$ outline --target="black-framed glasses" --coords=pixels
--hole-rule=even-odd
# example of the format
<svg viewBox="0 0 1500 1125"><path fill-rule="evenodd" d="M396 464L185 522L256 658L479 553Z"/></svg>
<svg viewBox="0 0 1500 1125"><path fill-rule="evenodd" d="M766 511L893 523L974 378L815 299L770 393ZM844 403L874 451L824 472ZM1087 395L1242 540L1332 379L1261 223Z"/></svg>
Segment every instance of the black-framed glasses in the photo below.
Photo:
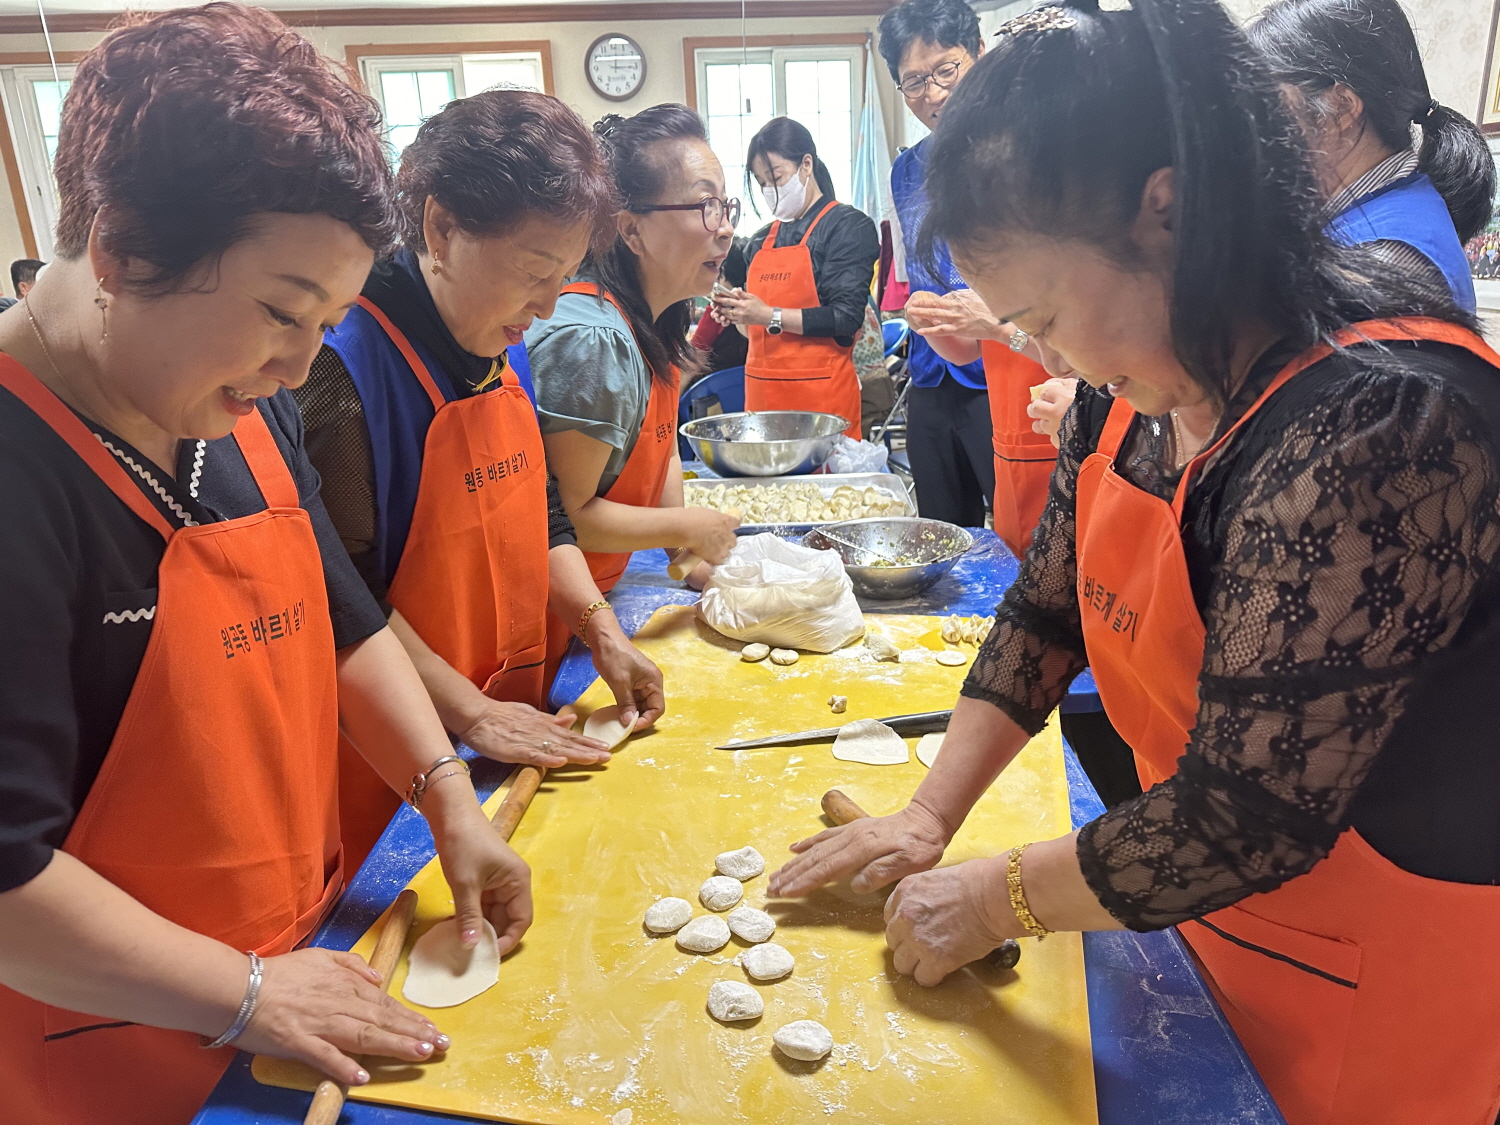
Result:
<svg viewBox="0 0 1500 1125"><path fill-rule="evenodd" d="M742 208L741 201L737 199L724 200L717 197L709 197L697 203L666 205L650 205L630 209L635 213L640 214L665 211L699 211L706 231L716 231L727 216L730 227L737 227Z"/></svg>
<svg viewBox="0 0 1500 1125"><path fill-rule="evenodd" d="M929 82L942 89L950 89L956 84L963 68L962 61L950 61L939 66L927 74L911 76L898 84L899 90L908 101L916 101L924 96Z"/></svg>

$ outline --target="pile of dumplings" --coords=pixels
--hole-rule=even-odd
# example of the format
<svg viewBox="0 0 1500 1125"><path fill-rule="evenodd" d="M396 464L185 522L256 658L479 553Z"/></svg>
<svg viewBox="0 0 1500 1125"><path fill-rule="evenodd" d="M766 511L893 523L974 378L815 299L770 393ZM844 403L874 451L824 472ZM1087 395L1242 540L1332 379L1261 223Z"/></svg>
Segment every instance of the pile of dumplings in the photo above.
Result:
<svg viewBox="0 0 1500 1125"><path fill-rule="evenodd" d="M977 616L963 617L952 615L943 621L940 628L940 636L948 644L968 644L977 648L983 644L994 624L994 616L981 618Z"/></svg>
<svg viewBox="0 0 1500 1125"><path fill-rule="evenodd" d="M685 499L688 506L701 506L722 512L736 511L746 524L825 523L871 517L907 515L909 507L904 499L871 485L862 489L843 484L827 495L814 483L795 483L757 486L740 484L695 485L688 488Z"/></svg>

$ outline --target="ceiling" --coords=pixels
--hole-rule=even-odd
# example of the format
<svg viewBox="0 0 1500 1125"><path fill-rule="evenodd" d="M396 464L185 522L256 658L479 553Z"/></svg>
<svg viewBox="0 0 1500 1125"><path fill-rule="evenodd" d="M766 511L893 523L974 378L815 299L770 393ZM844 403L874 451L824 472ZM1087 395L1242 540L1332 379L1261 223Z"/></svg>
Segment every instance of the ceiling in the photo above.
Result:
<svg viewBox="0 0 1500 1125"><path fill-rule="evenodd" d="M274 10L307 10L387 7L404 8L474 7L474 0L348 0L342 3L325 0L264 0L264 5ZM188 6L189 0L43 0L43 7L48 15L87 13L113 13L123 9L160 10ZM35 0L0 0L0 16L36 15L38 6ZM534 4L537 0L483 0L484 6L505 7ZM635 0L547 0L557 4L586 3L629 3ZM656 3L692 2L690 0L652 0ZM809 8L816 8L820 0L805 0Z"/></svg>

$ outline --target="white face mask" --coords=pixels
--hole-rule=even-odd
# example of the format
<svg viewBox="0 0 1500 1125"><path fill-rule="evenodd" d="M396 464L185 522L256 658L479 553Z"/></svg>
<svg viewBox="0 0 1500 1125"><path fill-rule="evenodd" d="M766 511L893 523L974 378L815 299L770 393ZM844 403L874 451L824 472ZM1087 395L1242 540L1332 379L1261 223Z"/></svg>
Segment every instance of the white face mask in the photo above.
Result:
<svg viewBox="0 0 1500 1125"><path fill-rule="evenodd" d="M787 221L797 218L806 207L812 184L811 176L806 182L800 179L800 171L785 184L778 187L774 185L763 186L762 191L767 207L775 218L782 221Z"/></svg>

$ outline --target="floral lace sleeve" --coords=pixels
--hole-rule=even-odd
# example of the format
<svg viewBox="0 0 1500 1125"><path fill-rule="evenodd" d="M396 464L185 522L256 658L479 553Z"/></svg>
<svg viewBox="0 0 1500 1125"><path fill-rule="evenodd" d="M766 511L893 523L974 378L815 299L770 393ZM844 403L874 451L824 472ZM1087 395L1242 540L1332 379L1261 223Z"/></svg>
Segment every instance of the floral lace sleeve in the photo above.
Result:
<svg viewBox="0 0 1500 1125"><path fill-rule="evenodd" d="M1466 398L1439 380L1391 368L1355 369L1346 361L1328 361L1329 373L1307 372L1269 403L1194 487L1185 534L1207 580L1195 585L1207 632L1197 723L1175 776L1083 827L1077 851L1085 878L1108 910L1133 930L1151 930L1197 917L1305 873L1330 851L1347 822L1355 794L1400 715L1423 662L1447 646L1481 594L1492 595L1500 542L1495 444ZM1001 637L998 653L1026 654L1045 666L1051 650L1033 640ZM1061 617L1061 610L1025 601L1023 614ZM1039 672L1035 700L1052 698Z"/></svg>

